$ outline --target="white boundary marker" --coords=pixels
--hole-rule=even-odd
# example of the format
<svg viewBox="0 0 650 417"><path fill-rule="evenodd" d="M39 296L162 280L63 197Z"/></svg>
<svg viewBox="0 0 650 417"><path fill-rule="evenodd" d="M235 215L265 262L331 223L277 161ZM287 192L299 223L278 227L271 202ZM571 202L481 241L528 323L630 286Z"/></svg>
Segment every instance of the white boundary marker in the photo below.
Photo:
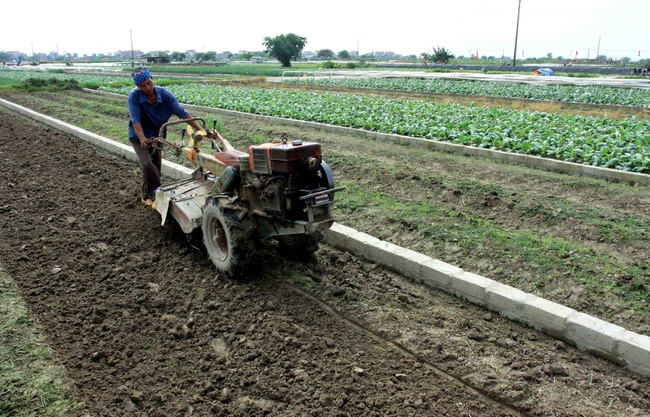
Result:
<svg viewBox="0 0 650 417"><path fill-rule="evenodd" d="M632 332L621 327L484 277L413 251L376 238L340 224L336 223L326 232L326 243L349 252L386 267L429 287L446 291L468 301L496 312L507 318L523 323L595 355L625 367L643 376L650 376L650 337ZM91 143L103 149L132 161L138 160L131 147L4 100L0 98L0 105ZM173 179L188 178L193 170L165 160L163 164L167 176Z"/></svg>
<svg viewBox="0 0 650 417"><path fill-rule="evenodd" d="M623 366L643 376L650 376L650 337L629 331L624 328L604 321L559 304L470 272L419 253L378 239L345 226L335 223L326 234L326 243L348 251L375 263L384 266L416 281L435 289L440 289L496 312L512 320L524 323L543 332L602 358Z"/></svg>

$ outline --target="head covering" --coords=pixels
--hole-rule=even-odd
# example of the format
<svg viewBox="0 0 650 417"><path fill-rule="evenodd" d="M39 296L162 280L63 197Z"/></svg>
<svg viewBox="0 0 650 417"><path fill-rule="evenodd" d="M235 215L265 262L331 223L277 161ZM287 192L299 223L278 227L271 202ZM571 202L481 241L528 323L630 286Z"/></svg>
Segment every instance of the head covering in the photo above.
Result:
<svg viewBox="0 0 650 417"><path fill-rule="evenodd" d="M132 74L132 78L135 84L137 85L146 81L151 77L151 75L149 71L146 67L140 67L135 70Z"/></svg>

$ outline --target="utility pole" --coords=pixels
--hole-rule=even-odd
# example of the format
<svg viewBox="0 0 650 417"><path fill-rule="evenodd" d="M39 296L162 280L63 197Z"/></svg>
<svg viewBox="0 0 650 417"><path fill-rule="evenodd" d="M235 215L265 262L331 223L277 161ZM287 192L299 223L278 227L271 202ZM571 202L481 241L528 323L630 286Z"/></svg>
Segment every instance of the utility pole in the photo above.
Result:
<svg viewBox="0 0 650 417"><path fill-rule="evenodd" d="M516 65L517 45L518 38L519 22L520 18L521 0L519 0L519 3L517 16L516 31L514 48L513 61L513 69L514 69Z"/></svg>
<svg viewBox="0 0 650 417"><path fill-rule="evenodd" d="M133 43L132 34L132 30L130 30L131 49L132 55L132 61L131 66L134 67L134 54Z"/></svg>
<svg viewBox="0 0 650 417"><path fill-rule="evenodd" d="M598 60L600 47L601 37L600 35L599 37L598 46L597 51L596 60Z"/></svg>

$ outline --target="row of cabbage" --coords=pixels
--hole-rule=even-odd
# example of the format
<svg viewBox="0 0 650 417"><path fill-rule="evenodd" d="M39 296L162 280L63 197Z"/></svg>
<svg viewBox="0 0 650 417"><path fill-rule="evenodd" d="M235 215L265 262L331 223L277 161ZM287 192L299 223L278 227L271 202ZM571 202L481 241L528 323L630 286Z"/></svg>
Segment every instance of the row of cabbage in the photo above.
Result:
<svg viewBox="0 0 650 417"><path fill-rule="evenodd" d="M98 74L76 73L66 73L58 71L53 71L37 69L21 69L0 69L0 78L14 80L20 82L30 79L51 79L62 80L73 79L81 84L96 84L107 85L107 84L123 82L131 80L129 73L117 73L114 75Z"/></svg>
<svg viewBox="0 0 650 417"><path fill-rule="evenodd" d="M167 86L181 102L257 114L296 119L444 141L483 148L540 156L590 165L637 172L650 173L650 121L631 118L619 120L473 106L474 107L418 101L307 92L187 84ZM128 94L130 87L117 88L105 87L105 91Z"/></svg>
<svg viewBox="0 0 650 417"><path fill-rule="evenodd" d="M318 78L303 77L294 79L285 79L286 83L341 86L357 88L382 89L466 95L474 95L509 98L517 98L552 101L612 105L642 107L646 108L650 107L650 90L639 88L628 88L592 85L586 86L559 84L544 85L519 83L472 80L401 78L344 78L340 77Z"/></svg>

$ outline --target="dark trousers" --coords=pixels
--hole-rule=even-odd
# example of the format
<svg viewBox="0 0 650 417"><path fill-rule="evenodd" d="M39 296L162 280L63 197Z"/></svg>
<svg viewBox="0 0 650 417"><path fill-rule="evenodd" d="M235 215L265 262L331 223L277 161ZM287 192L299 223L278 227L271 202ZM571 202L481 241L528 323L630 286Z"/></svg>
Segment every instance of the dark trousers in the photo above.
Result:
<svg viewBox="0 0 650 417"><path fill-rule="evenodd" d="M146 149L145 149L138 143L131 142L132 145L140 163L142 178L142 198L146 200L147 199L155 200L155 196L154 192L156 188L160 187L161 183L161 172L162 162L161 151L153 145Z"/></svg>

